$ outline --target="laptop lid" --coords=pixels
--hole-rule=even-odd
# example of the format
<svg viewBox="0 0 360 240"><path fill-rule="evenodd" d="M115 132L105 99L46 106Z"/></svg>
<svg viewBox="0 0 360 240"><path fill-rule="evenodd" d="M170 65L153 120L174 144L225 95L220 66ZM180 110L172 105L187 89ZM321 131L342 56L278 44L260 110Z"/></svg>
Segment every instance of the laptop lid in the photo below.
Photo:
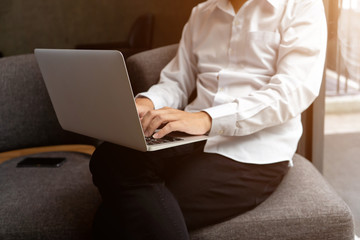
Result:
<svg viewBox="0 0 360 240"><path fill-rule="evenodd" d="M179 141L161 144L151 145L147 146L136 108L134 98L123 55L119 51L111 50L76 50L54 49L35 49L35 54L49 94L59 122L63 129L99 139L141 151L152 151L196 141L204 140L208 136L190 136L187 141Z"/></svg>

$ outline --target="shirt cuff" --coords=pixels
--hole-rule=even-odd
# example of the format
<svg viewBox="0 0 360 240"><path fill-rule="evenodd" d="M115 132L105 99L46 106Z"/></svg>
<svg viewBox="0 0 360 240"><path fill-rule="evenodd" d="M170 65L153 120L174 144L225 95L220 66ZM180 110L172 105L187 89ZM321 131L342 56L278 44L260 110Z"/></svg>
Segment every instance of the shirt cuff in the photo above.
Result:
<svg viewBox="0 0 360 240"><path fill-rule="evenodd" d="M209 136L223 135L224 136L232 136L235 134L236 126L236 117L237 103L229 103L201 110L209 114L212 119L212 124L211 129L209 133Z"/></svg>
<svg viewBox="0 0 360 240"><path fill-rule="evenodd" d="M145 92L137 94L135 98L141 97L145 97L151 100L154 106L155 111L157 109L158 109L162 108L166 106L166 104L163 100L163 99L159 97L155 94L153 94L148 92Z"/></svg>

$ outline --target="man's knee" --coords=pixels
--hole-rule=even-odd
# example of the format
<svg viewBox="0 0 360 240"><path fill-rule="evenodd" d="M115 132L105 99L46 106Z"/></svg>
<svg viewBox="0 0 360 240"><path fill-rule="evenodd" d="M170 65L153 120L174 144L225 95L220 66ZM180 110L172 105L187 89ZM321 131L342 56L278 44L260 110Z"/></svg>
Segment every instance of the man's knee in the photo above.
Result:
<svg viewBox="0 0 360 240"><path fill-rule="evenodd" d="M158 180L158 176L161 167L151 162L148 158L146 153L141 152L109 143L104 143L98 147L93 154L90 161L90 169L93 176L94 183L105 182L108 184L121 184L119 185L138 184L149 181L152 182Z"/></svg>
<svg viewBox="0 0 360 240"><path fill-rule="evenodd" d="M106 173L110 174L112 169L115 168L114 163L117 163L118 166L122 160L123 162L124 160L121 148L119 150L116 145L109 143L105 142L98 146L92 155L90 161L90 170L93 175L97 175L100 174L102 175Z"/></svg>

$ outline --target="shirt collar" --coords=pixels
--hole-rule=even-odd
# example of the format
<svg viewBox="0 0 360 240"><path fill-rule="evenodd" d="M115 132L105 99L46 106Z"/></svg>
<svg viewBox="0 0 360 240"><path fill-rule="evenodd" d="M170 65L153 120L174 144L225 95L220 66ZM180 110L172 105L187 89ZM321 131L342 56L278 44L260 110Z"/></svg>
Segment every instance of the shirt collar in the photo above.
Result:
<svg viewBox="0 0 360 240"><path fill-rule="evenodd" d="M230 2L229 0L217 0L217 4L219 8L226 12L230 11L229 10L229 7L231 7ZM264 0L266 1L272 6L275 8L278 8L279 6L280 1L278 0Z"/></svg>
<svg viewBox="0 0 360 240"><path fill-rule="evenodd" d="M279 6L279 0L268 0L266 1L274 7L274 8L278 8Z"/></svg>
<svg viewBox="0 0 360 240"><path fill-rule="evenodd" d="M232 11L233 13L233 10L231 6L231 4L229 0L217 0L217 6L222 10L225 12L227 12L231 14Z"/></svg>

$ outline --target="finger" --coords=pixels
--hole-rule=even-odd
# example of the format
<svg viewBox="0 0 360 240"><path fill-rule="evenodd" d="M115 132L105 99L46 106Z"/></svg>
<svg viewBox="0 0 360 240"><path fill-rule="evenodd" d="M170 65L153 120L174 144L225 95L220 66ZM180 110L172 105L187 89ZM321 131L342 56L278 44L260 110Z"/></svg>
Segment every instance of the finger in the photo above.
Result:
<svg viewBox="0 0 360 240"><path fill-rule="evenodd" d="M140 111L142 110L138 111L139 118L142 119L146 113L145 111Z"/></svg>
<svg viewBox="0 0 360 240"><path fill-rule="evenodd" d="M168 123L156 133L152 136L155 138L161 138L172 132L177 131L183 131L181 121L173 121Z"/></svg>
<svg viewBox="0 0 360 240"><path fill-rule="evenodd" d="M154 116L154 115L153 111L149 111L145 114L144 114L142 118L140 118L141 123L144 133L146 137L149 137L151 133L149 133L148 126L152 120Z"/></svg>
<svg viewBox="0 0 360 240"><path fill-rule="evenodd" d="M177 120L177 116L176 112L171 109L161 109L159 110L150 111L143 117L142 122L142 124L144 132L147 137L152 135L155 131L157 129L162 125L166 124L171 121Z"/></svg>
<svg viewBox="0 0 360 240"><path fill-rule="evenodd" d="M157 114L152 116L151 117L151 118L144 130L146 136L151 136L155 131L157 129L162 125L167 123L169 121L165 120L168 118L165 115L161 114Z"/></svg>
<svg viewBox="0 0 360 240"><path fill-rule="evenodd" d="M148 110L149 112L149 109L144 107L140 105L136 105L138 114L140 119L141 118L147 113Z"/></svg>
<svg viewBox="0 0 360 240"><path fill-rule="evenodd" d="M171 123L178 120L178 114L174 113L167 113L169 114L164 114L156 116L153 120L149 125L147 129L148 133L150 133L151 136L157 129L166 127L165 130L170 126L172 126L173 125L169 123ZM170 129L169 132L174 131ZM169 126L167 127L165 126Z"/></svg>

